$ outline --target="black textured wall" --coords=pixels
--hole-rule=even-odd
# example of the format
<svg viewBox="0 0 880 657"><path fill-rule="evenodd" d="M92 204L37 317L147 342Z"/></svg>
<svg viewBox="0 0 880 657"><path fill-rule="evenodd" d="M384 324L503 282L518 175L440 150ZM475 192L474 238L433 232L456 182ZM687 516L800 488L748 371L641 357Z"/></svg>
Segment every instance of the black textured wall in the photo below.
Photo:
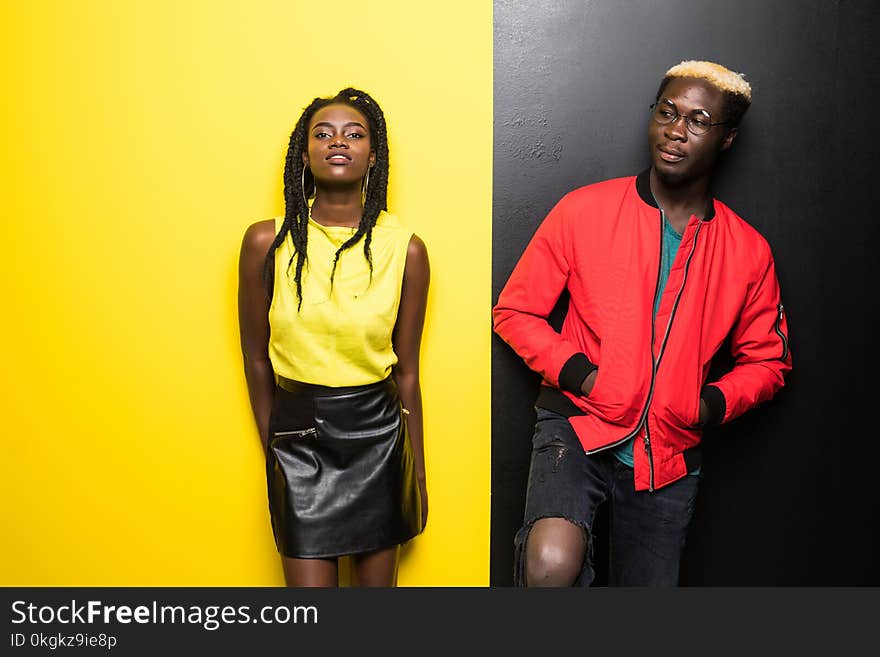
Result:
<svg viewBox="0 0 880 657"><path fill-rule="evenodd" d="M811 2L795 0L666 0L662 2L560 0L551 2L495 1L495 139L493 229L493 301L542 218L566 191L607 178L634 174L648 166L646 135L649 108L664 70L683 59L712 59L746 75L753 87L753 103L736 143L719 170L714 192L765 236L773 248L789 320L794 367L788 386L771 402L705 437L703 486L683 565L682 585L880 585L879 543L873 526L878 518L880 451L876 418L877 329L873 317L877 303L878 221L872 188L876 164L878 58L872 38L880 32L877 11L870 0ZM521 523L537 380L497 336L493 336L492 585L511 584L512 536ZM600 585L603 581L603 555L597 555Z"/></svg>

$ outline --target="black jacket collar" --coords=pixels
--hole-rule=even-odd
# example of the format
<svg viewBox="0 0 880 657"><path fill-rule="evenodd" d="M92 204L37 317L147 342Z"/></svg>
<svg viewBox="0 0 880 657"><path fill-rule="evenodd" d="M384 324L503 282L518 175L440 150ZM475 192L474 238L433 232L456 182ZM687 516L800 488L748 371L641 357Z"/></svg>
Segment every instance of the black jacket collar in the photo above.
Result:
<svg viewBox="0 0 880 657"><path fill-rule="evenodd" d="M647 204L652 207L660 209L654 197L650 187L650 168L640 172L636 178L636 185L637 191L641 199ZM710 195L710 202L706 214L703 218L704 221L709 221L713 219L715 215L714 200Z"/></svg>

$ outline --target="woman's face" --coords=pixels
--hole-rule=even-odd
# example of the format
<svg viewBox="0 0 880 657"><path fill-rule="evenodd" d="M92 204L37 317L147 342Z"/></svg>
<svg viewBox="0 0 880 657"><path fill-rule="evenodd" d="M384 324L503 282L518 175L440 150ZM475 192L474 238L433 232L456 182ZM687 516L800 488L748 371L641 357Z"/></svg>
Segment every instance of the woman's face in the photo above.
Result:
<svg viewBox="0 0 880 657"><path fill-rule="evenodd" d="M308 130L308 149L303 155L303 161L311 170L315 180L323 186L343 186L359 184L366 174L369 167L375 163L375 153L371 146L371 138L368 121L362 113L349 105L341 104L331 104L318 110L311 119Z"/></svg>

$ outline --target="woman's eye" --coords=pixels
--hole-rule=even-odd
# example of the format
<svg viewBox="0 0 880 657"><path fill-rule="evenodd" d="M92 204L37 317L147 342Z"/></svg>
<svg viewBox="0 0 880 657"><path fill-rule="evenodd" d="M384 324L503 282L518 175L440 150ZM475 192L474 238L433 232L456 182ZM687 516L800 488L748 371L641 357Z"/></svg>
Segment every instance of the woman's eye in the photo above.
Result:
<svg viewBox="0 0 880 657"><path fill-rule="evenodd" d="M346 136L350 139L360 139L364 137L364 135L360 133L351 133Z"/></svg>
<svg viewBox="0 0 880 657"><path fill-rule="evenodd" d="M315 134L315 138L321 139L329 136L329 134L325 132L322 131Z"/></svg>

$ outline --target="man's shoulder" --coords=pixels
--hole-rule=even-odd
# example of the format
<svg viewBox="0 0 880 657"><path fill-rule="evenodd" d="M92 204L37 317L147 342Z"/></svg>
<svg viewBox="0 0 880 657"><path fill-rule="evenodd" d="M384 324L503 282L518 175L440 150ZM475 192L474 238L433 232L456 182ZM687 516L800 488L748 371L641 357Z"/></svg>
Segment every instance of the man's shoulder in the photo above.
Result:
<svg viewBox="0 0 880 657"><path fill-rule="evenodd" d="M715 197L714 202L715 213L718 218L721 219L730 230L737 231L748 237L762 241L766 241L762 234L756 228L724 202Z"/></svg>
<svg viewBox="0 0 880 657"><path fill-rule="evenodd" d="M730 235L739 243L749 244L755 255L769 256L771 248L768 241L760 231L722 201L715 197L714 202L716 217Z"/></svg>
<svg viewBox="0 0 880 657"><path fill-rule="evenodd" d="M572 202L579 202L595 200L595 199L622 195L631 187L635 184L636 176L623 177L608 179L592 183L574 189L564 195L563 199Z"/></svg>
<svg viewBox="0 0 880 657"><path fill-rule="evenodd" d="M600 220L608 215L618 213L624 200L628 195L635 194L636 176L630 176L603 180L582 186L574 189L565 194L557 203L548 217L550 223L559 226L565 225L582 229L593 222Z"/></svg>

